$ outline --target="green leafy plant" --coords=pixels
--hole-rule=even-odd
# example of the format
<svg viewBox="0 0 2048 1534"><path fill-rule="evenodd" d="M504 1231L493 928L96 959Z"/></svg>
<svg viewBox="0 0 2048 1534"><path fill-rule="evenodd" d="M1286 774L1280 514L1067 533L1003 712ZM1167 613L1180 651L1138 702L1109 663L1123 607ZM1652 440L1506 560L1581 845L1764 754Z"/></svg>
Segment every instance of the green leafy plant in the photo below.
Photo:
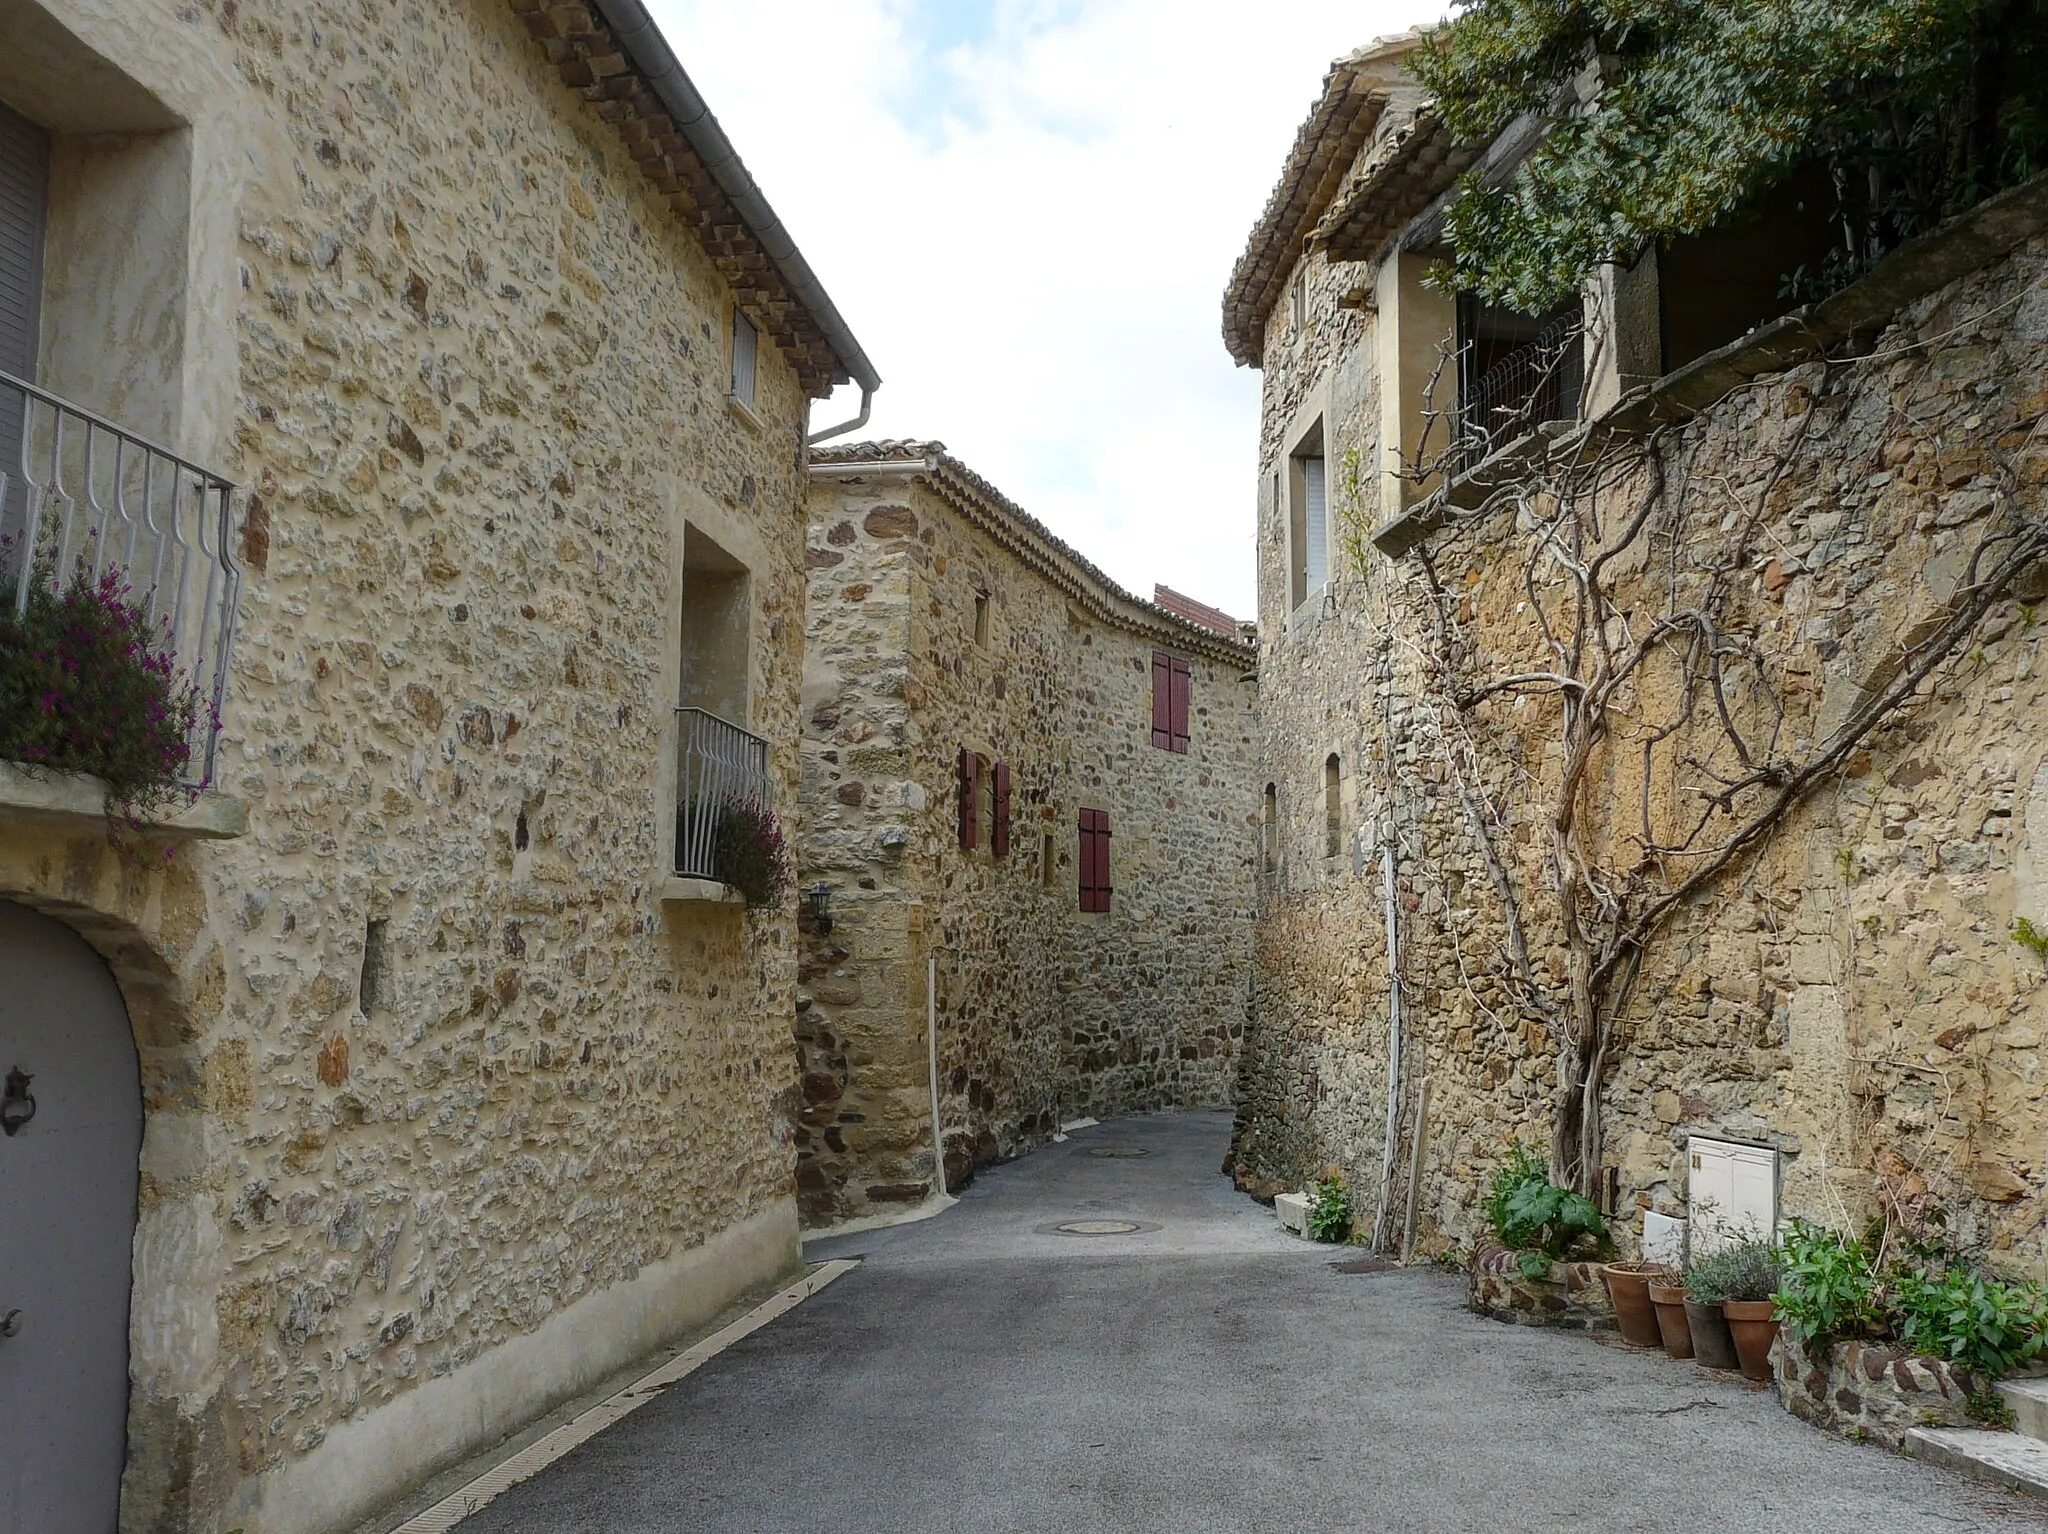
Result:
<svg viewBox="0 0 2048 1534"><path fill-rule="evenodd" d="M1340 1243L1350 1240L1354 1216L1351 1198L1343 1183L1333 1176L1317 1183L1307 1209L1306 1220L1308 1234L1317 1242Z"/></svg>
<svg viewBox="0 0 2048 1534"><path fill-rule="evenodd" d="M1596 1206L1584 1196L1554 1186L1534 1149L1518 1141L1491 1175L1484 1209L1488 1222L1503 1246L1519 1253L1519 1268L1525 1278L1541 1278L1551 1265L1582 1243L1604 1241L1607 1232Z"/></svg>
<svg viewBox="0 0 2048 1534"><path fill-rule="evenodd" d="M1903 1265L1891 1275L1888 1310L1899 1340L1923 1354L1943 1358L1996 1380L2037 1356L2048 1346L2048 1296L2038 1284L1996 1280L1958 1260L1934 1267Z"/></svg>
<svg viewBox="0 0 2048 1534"><path fill-rule="evenodd" d="M1783 1280L1779 1251L1773 1243L1759 1238L1745 1238L1693 1259L1685 1271L1686 1288L1693 1299L1706 1305L1729 1301L1758 1301L1772 1299Z"/></svg>
<svg viewBox="0 0 2048 1534"><path fill-rule="evenodd" d="M730 800L720 812L715 829L713 855L720 880L740 892L750 910L773 906L793 881L792 862L778 818L772 810L751 799Z"/></svg>
<svg viewBox="0 0 2048 1534"><path fill-rule="evenodd" d="M2048 931L2038 927L2026 917L2022 916L2015 919L2012 930L2013 940L2031 953L2048 969Z"/></svg>
<svg viewBox="0 0 2048 1534"><path fill-rule="evenodd" d="M124 815L132 826L181 795L192 730L206 708L197 688L176 666L171 637L162 619L151 619L122 570L112 567L95 576L83 556L61 588L46 561L33 572L25 610L15 613L12 599L0 604L0 758L44 769L90 774L108 782L110 811ZM0 545L0 590L13 598L18 569Z"/></svg>
<svg viewBox="0 0 2048 1534"><path fill-rule="evenodd" d="M1870 1253L1862 1243L1802 1219L1795 1219L1781 1242L1782 1278L1773 1297L1777 1313L1798 1340L1809 1348L1823 1348L1838 1338L1868 1335L1882 1325L1877 1278Z"/></svg>
<svg viewBox="0 0 2048 1534"><path fill-rule="evenodd" d="M1458 287L1532 314L1544 312L1604 262L1630 261L1650 243L1731 223L1805 167L1827 188L1836 250L1817 269L1787 274L1789 294L1804 299L1841 284L1905 238L2040 169L2048 143L2048 9L2038 0L1707 0L1472 0L1418 49L1413 65L1451 133L1471 143L1489 140L1526 113L1549 130L1511 175L1495 186L1473 173L1448 216Z"/></svg>

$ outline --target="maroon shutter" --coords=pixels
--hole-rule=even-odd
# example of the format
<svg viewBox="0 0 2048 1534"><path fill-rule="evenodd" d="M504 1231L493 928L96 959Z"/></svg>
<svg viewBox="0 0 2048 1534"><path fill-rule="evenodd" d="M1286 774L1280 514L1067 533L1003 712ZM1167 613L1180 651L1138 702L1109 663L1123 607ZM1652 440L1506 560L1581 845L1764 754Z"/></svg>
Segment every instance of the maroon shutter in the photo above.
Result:
<svg viewBox="0 0 2048 1534"><path fill-rule="evenodd" d="M1157 748L1172 749L1172 686L1171 677L1172 661L1164 652L1153 651L1151 667L1152 699L1152 745Z"/></svg>
<svg viewBox="0 0 2048 1534"><path fill-rule="evenodd" d="M991 852L997 856L1006 856L1010 847L1011 812L1011 768L1007 762L994 763L991 838Z"/></svg>
<svg viewBox="0 0 2048 1534"><path fill-rule="evenodd" d="M1085 912L1107 912L1110 907L1109 817L1105 811L1080 810L1079 829L1080 870L1079 881L1080 909Z"/></svg>
<svg viewBox="0 0 2048 1534"><path fill-rule="evenodd" d="M1170 665L1170 749L1183 754L1189 751L1190 677L1189 663L1182 659L1173 659Z"/></svg>
<svg viewBox="0 0 2048 1534"><path fill-rule="evenodd" d="M958 837L960 849L971 852L977 848L979 839L978 807L980 778L980 758L963 747L958 756Z"/></svg>

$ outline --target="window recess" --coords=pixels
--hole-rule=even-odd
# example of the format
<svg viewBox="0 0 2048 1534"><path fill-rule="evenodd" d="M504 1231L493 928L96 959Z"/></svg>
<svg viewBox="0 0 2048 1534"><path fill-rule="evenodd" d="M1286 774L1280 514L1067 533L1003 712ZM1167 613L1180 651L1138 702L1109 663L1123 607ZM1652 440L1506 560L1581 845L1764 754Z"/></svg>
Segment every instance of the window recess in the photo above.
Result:
<svg viewBox="0 0 2048 1534"><path fill-rule="evenodd" d="M1157 650L1152 655L1152 743L1154 747L1184 754L1188 753L1190 741L1190 662Z"/></svg>

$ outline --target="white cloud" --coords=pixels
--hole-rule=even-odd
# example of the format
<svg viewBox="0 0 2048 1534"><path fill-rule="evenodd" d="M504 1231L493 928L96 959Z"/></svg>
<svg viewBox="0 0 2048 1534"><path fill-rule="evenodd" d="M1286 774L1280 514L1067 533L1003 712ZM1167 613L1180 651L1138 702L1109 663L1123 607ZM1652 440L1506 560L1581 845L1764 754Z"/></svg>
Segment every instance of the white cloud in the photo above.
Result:
<svg viewBox="0 0 2048 1534"><path fill-rule="evenodd" d="M742 6L719 0L649 0L671 44L884 377L867 435L936 438L1127 586L1148 597L1155 579L1249 617L1252 607L1258 375L1231 364L1219 336L1221 291L1331 59L1440 11L1422 0L1301 0L1258 7L1204 0L790 0ZM852 414L845 392L813 413L819 424Z"/></svg>

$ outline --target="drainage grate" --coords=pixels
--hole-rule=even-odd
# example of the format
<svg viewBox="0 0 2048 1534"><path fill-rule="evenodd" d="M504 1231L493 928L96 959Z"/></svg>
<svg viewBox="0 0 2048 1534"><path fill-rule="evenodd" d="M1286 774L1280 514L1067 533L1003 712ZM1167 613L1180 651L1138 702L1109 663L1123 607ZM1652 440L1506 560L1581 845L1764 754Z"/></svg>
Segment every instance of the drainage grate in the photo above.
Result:
<svg viewBox="0 0 2048 1534"><path fill-rule="evenodd" d="M1090 1149L1087 1153L1091 1157L1109 1159L1135 1158L1148 1156L1151 1152L1147 1148L1137 1147L1098 1147Z"/></svg>
<svg viewBox="0 0 2048 1534"><path fill-rule="evenodd" d="M1096 1236L1138 1233L1142 1227L1136 1222L1117 1220L1082 1220L1059 1224L1055 1229L1062 1234L1085 1236Z"/></svg>

